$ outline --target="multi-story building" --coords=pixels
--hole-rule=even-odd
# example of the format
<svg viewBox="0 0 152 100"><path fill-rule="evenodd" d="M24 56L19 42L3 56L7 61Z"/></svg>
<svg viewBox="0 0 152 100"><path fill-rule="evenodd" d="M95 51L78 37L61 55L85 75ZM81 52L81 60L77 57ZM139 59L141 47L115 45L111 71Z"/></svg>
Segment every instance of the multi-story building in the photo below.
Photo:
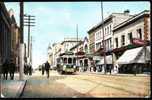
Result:
<svg viewBox="0 0 152 100"><path fill-rule="evenodd" d="M56 67L58 61L58 57L59 58L63 55L68 52L70 52L70 48L74 46L81 41L80 37L79 39L75 38L65 38L63 39L65 40L60 43L54 43L51 47L50 45L48 53L49 57L49 63L50 63L52 67Z"/></svg>
<svg viewBox="0 0 152 100"><path fill-rule="evenodd" d="M54 43L51 47L50 45L48 49L49 51L48 50L49 57L48 61L52 67L56 67L57 62L56 58L57 59L59 55L59 51L60 52L62 47L61 43Z"/></svg>
<svg viewBox="0 0 152 100"><path fill-rule="evenodd" d="M85 37L83 41L80 42L76 45L74 46L69 50L73 52L76 58L77 65L80 67L80 71L86 71L90 68L90 64L89 49L89 42L87 37Z"/></svg>
<svg viewBox="0 0 152 100"><path fill-rule="evenodd" d="M92 28L88 31L89 37L89 43L90 53L92 53L96 55L97 56L101 56L99 57L103 56L103 53L105 52L107 56L108 55L111 56L111 57L106 57L108 58L106 63L108 64L112 64L112 54L113 42L113 27L114 27L124 21L133 16L131 15L129 15L129 10L125 10L127 11L124 11L124 13L113 13L105 19L103 20L105 21L101 22ZM102 61L101 57L100 59L94 59L95 63L94 61L95 64ZM103 51L104 50L103 47L103 39L104 39L105 46L105 50L107 51ZM103 37L104 35L104 38Z"/></svg>
<svg viewBox="0 0 152 100"><path fill-rule="evenodd" d="M64 53L69 51L71 47L75 46L78 42L82 41L82 39L78 38L79 39L75 38L64 38L64 40L61 44L62 46L61 53Z"/></svg>
<svg viewBox="0 0 152 100"><path fill-rule="evenodd" d="M2 2L0 2L0 9L1 7L0 12L0 64L4 63L6 59L9 60L10 60L11 56L11 20L9 16L9 14L4 3Z"/></svg>
<svg viewBox="0 0 152 100"><path fill-rule="evenodd" d="M141 52L139 48L139 52L138 50L134 50L136 52L131 51L133 52L132 53L131 55L128 53L128 56L127 56L122 59L123 54L126 52L129 52L129 49L133 49L139 47L144 46L145 40L148 43L150 43L150 12L146 10L142 12L133 16L127 20L123 22L118 25L115 26L113 30L114 35L113 36L114 40L113 57L114 62L118 62L118 64L132 64L135 59L132 59L134 56L140 52ZM128 68L125 69L132 70L133 66L132 65ZM150 51L147 51L147 54L150 55ZM126 71L127 73L127 70L123 70L124 69L122 66L122 71ZM138 68L142 69L140 65L138 65ZM124 62L122 62L123 59L127 60ZM137 61L136 63L142 63ZM127 58L130 56L132 56L133 57ZM120 61L121 58L122 60ZM126 67L128 67L127 65Z"/></svg>
<svg viewBox="0 0 152 100"><path fill-rule="evenodd" d="M14 12L13 9L11 9L9 10L9 14L11 21L11 59L13 59L13 60L17 67L19 64L19 50L20 36L19 27L18 27L14 16Z"/></svg>
<svg viewBox="0 0 152 100"><path fill-rule="evenodd" d="M7 59L8 61L13 60L13 61L16 65L18 67L19 61L19 50L20 36L19 27L18 27L15 19L13 10L11 8L8 12L7 10L4 3L2 1L0 4L0 9L1 7L0 12L0 38L1 38L0 41L1 41L0 44L0 62L3 63ZM20 68L16 68L18 69Z"/></svg>

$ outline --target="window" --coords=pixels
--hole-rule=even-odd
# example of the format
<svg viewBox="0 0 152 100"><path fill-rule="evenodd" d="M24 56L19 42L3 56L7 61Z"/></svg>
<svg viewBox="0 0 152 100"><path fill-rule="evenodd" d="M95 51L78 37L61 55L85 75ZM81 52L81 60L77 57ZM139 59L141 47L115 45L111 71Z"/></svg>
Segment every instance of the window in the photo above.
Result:
<svg viewBox="0 0 152 100"><path fill-rule="evenodd" d="M109 34L109 27L107 27L107 34Z"/></svg>
<svg viewBox="0 0 152 100"><path fill-rule="evenodd" d="M139 29L137 29L138 38L141 39L142 39L142 35L141 28Z"/></svg>
<svg viewBox="0 0 152 100"><path fill-rule="evenodd" d="M111 39L110 37L109 41L110 43L110 47L108 48L112 48Z"/></svg>
<svg viewBox="0 0 152 100"><path fill-rule="evenodd" d="M118 38L115 38L116 48L118 48Z"/></svg>
<svg viewBox="0 0 152 100"><path fill-rule="evenodd" d="M128 41L129 39L131 43L132 37L132 32L131 32L129 33L128 34Z"/></svg>
<svg viewBox="0 0 152 100"><path fill-rule="evenodd" d="M111 34L111 24L110 27L110 33L108 34Z"/></svg>
<svg viewBox="0 0 152 100"><path fill-rule="evenodd" d="M106 27L105 29L105 32L104 32L106 36Z"/></svg>
<svg viewBox="0 0 152 100"><path fill-rule="evenodd" d="M122 35L121 38L121 42L123 47L125 44L125 35Z"/></svg>
<svg viewBox="0 0 152 100"><path fill-rule="evenodd" d="M72 58L68 58L68 64L71 64L72 62Z"/></svg>

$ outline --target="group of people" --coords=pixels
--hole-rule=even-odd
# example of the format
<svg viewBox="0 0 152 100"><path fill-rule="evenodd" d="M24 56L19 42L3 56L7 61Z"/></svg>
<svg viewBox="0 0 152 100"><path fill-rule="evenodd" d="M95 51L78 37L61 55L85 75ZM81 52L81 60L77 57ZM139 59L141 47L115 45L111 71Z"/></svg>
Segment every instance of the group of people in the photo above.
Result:
<svg viewBox="0 0 152 100"><path fill-rule="evenodd" d="M25 63L24 66L24 74L27 75L32 75L32 69L33 71L32 66L33 65Z"/></svg>
<svg viewBox="0 0 152 100"><path fill-rule="evenodd" d="M16 68L16 66L12 59L10 60L6 59L4 63L2 65L2 69L1 70L3 77L4 80L7 80L8 78L8 74L10 74L10 79L13 80L14 80L14 75Z"/></svg>
<svg viewBox="0 0 152 100"><path fill-rule="evenodd" d="M48 78L49 78L49 74L50 64L49 65L48 61L42 65L42 74L43 76L45 71L46 71L47 77Z"/></svg>

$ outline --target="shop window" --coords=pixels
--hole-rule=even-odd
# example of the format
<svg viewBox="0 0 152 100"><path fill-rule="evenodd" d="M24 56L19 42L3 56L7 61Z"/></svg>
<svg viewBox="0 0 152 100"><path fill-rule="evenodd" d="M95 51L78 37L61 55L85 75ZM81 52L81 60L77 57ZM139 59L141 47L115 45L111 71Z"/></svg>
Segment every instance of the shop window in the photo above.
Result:
<svg viewBox="0 0 152 100"><path fill-rule="evenodd" d="M122 35L121 38L121 42L123 47L125 44L125 35Z"/></svg>

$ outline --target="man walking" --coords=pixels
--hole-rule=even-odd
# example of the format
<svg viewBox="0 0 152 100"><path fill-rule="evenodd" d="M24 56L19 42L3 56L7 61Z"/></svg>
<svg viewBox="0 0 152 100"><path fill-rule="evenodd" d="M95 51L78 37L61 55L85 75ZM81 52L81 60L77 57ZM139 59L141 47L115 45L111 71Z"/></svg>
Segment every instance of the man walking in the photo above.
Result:
<svg viewBox="0 0 152 100"><path fill-rule="evenodd" d="M8 74L8 68L9 70L8 66L9 68L9 63L7 59L6 59L3 65L2 66L3 77L6 81L7 80Z"/></svg>
<svg viewBox="0 0 152 100"><path fill-rule="evenodd" d="M16 67L14 62L12 58L11 61L9 65L9 67L10 79L13 80L14 79L15 67Z"/></svg>
<svg viewBox="0 0 152 100"><path fill-rule="evenodd" d="M42 64L42 75L44 75L45 68L45 64Z"/></svg>
<svg viewBox="0 0 152 100"><path fill-rule="evenodd" d="M45 64L45 68L47 76L48 79L49 77L49 72L50 66L48 62L48 60Z"/></svg>
<svg viewBox="0 0 152 100"><path fill-rule="evenodd" d="M31 77L32 73L32 66L33 65L29 64L29 74Z"/></svg>

